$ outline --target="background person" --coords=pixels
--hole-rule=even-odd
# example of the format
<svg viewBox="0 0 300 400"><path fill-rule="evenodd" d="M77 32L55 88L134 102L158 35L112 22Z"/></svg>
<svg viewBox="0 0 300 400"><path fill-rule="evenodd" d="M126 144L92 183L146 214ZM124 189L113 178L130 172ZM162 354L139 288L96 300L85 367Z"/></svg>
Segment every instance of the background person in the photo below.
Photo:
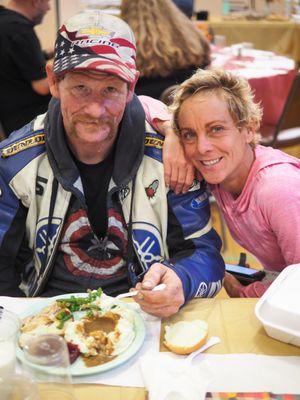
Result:
<svg viewBox="0 0 300 400"><path fill-rule="evenodd" d="M0 66L0 120L3 126L5 134L8 136L10 132L21 127L30 121L37 115L46 111L50 99L48 82L46 78L45 63L45 56L41 49L39 41L34 30L34 26L41 23L46 12L50 9L49 4L49 0L11 0L6 7L0 6L0 57L1 61Z"/></svg>
<svg viewBox="0 0 300 400"><path fill-rule="evenodd" d="M181 82L188 78L198 67L205 68L210 62L210 50L208 42L204 38L202 34L186 16L173 4L172 0L123 0L121 8L121 16L131 27L135 35L137 43L137 67L140 72L140 77L137 83L135 91L140 95L147 95L158 99L162 93L167 87Z"/></svg>
<svg viewBox="0 0 300 400"><path fill-rule="evenodd" d="M202 71L198 70L191 78L182 83L175 94L172 107L174 114L174 126L180 137L186 157L209 184L212 192L223 214L233 238L243 247L257 257L265 269L279 272L289 265L300 262L300 161L278 150L258 145L259 137L258 133L262 113L258 104L254 103L250 87L245 79L221 70ZM257 297L263 294L267 286L261 281L243 287L231 274L226 274L224 285L229 295L233 297Z"/></svg>
<svg viewBox="0 0 300 400"><path fill-rule="evenodd" d="M212 297L220 290L224 273L224 263L220 255L220 239L211 227L209 204L206 188L196 182L188 194L177 196L165 186L162 161L162 137L147 124L142 106L133 92L138 75L135 64L135 43L133 33L125 22L113 16L92 10L72 17L61 28L57 37L54 65L47 64L47 71L51 92L54 98L50 103L47 114L38 117L23 129L14 133L0 145L0 186L3 194L0 198L1 221L0 240L0 295L52 296L64 293L81 292L101 286L105 293L112 295L124 292L142 279L136 299L145 311L158 316L166 316L175 313L183 303L194 297ZM159 293L148 290L163 282L167 288Z"/></svg>
<svg viewBox="0 0 300 400"><path fill-rule="evenodd" d="M193 16L194 6L194 0L172 0L175 5L189 18L190 18Z"/></svg>

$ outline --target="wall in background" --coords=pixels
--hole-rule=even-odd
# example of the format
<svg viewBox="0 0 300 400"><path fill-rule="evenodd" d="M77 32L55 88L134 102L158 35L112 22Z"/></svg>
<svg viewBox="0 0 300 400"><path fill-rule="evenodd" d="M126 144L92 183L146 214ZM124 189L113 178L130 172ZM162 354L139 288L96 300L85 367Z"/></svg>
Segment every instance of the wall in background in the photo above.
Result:
<svg viewBox="0 0 300 400"><path fill-rule="evenodd" d="M210 16L212 15L216 16L220 16L221 15L222 7L222 0L195 0L194 3L194 10L197 12L201 10L205 10L209 11Z"/></svg>
<svg viewBox="0 0 300 400"><path fill-rule="evenodd" d="M274 1L268 0L195 0L194 4L194 8L196 12L201 10L205 10L209 11L210 16L219 17L222 15L222 8L227 8L228 12L228 5L232 10L249 6L250 9L253 4L255 7L255 11L260 14L266 13L269 7L269 12L277 14L282 14L284 7L284 0L278 0ZM227 3L226 7L221 6L225 3ZM266 4L268 1L268 7Z"/></svg>
<svg viewBox="0 0 300 400"><path fill-rule="evenodd" d="M62 22L71 16L77 13L82 9L84 8L84 6L82 0L59 0L60 14L60 18L61 22Z"/></svg>

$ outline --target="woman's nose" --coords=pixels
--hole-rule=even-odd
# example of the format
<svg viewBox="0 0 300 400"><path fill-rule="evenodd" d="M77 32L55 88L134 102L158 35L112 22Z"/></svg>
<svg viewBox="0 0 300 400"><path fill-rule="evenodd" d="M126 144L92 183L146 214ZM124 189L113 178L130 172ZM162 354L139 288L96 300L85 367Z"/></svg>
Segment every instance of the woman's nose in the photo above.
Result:
<svg viewBox="0 0 300 400"><path fill-rule="evenodd" d="M204 136L198 137L197 145L197 149L199 153L204 154L209 151L212 150L212 146L211 142L208 138L203 135Z"/></svg>

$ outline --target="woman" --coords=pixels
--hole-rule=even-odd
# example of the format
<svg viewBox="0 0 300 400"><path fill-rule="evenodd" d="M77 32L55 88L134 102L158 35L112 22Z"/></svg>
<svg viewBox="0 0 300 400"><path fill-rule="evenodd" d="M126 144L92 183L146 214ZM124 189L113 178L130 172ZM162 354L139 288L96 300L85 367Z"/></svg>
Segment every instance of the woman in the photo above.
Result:
<svg viewBox="0 0 300 400"><path fill-rule="evenodd" d="M137 94L144 94L158 99L165 88L185 80L199 67L204 68L210 63L210 50L208 42L205 40L202 34L195 26L176 6L171 0L123 0L121 8L121 17L129 24L133 31L136 39L137 51L137 68L141 74L136 86L135 90Z"/></svg>
<svg viewBox="0 0 300 400"><path fill-rule="evenodd" d="M256 256L265 269L279 272L288 265L300 262L300 161L278 150L258 145L259 137L258 132L262 114L260 106L254 103L250 87L246 80L227 72L214 70L206 71L198 70L193 76L180 85L174 97L172 108L174 115L174 127L180 137L186 156L209 184L223 214L233 238L242 246ZM226 274L224 286L231 297L260 297L267 287L260 281L243 287L232 275Z"/></svg>

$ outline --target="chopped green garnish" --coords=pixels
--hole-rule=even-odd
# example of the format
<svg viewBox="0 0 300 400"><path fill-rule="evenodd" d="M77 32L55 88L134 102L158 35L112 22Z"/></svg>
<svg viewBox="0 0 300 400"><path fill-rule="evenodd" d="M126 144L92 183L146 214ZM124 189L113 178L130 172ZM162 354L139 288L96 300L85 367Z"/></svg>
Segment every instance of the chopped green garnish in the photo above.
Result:
<svg viewBox="0 0 300 400"><path fill-rule="evenodd" d="M60 321L58 325L57 326L58 329L62 329L63 328L66 321L73 318L72 314L62 311L56 315L56 318Z"/></svg>
<svg viewBox="0 0 300 400"><path fill-rule="evenodd" d="M64 306L67 308L74 307L74 308L78 306L79 308L74 311L76 311L80 310L80 306L85 305L83 304L88 304L95 301L99 296L100 298L102 294L102 290L103 289L99 288L97 290L87 292L89 293L87 297L77 297L73 296L73 295L69 298L60 299L56 300L59 304Z"/></svg>
<svg viewBox="0 0 300 400"><path fill-rule="evenodd" d="M73 317L73 312L79 311L88 310L87 315L93 318L93 310L99 311L102 309L93 303L96 299L102 295L102 290L103 289L99 288L93 291L88 290L88 297L77 297L73 295L67 298L60 299L56 300L59 306L62 310L56 314L56 317L60 322L58 326L57 325L58 329L62 329L65 322Z"/></svg>
<svg viewBox="0 0 300 400"><path fill-rule="evenodd" d="M92 310L89 310L86 315L88 318L92 318L94 315Z"/></svg>
<svg viewBox="0 0 300 400"><path fill-rule="evenodd" d="M62 320L68 315L70 315L70 312L67 310L63 310L59 312L55 315L56 319L61 320Z"/></svg>

